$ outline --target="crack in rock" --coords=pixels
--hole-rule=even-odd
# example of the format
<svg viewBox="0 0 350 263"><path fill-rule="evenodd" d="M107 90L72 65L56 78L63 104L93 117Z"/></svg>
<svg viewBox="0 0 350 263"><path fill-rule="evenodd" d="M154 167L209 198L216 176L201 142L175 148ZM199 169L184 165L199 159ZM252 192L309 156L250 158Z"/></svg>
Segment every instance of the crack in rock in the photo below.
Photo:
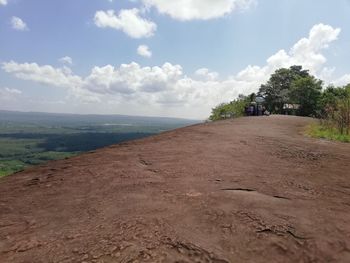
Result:
<svg viewBox="0 0 350 263"><path fill-rule="evenodd" d="M240 191L253 192L257 190L246 188L224 188L220 190L225 191Z"/></svg>

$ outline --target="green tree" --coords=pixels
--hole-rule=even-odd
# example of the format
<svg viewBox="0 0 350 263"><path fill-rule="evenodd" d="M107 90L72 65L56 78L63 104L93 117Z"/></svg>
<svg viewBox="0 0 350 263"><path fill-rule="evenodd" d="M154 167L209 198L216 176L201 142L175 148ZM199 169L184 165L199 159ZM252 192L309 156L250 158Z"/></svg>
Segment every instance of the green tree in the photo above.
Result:
<svg viewBox="0 0 350 263"><path fill-rule="evenodd" d="M298 78L291 83L289 95L290 102L295 104L299 104L300 107L297 113L302 116L317 116L319 111L319 102L322 92L322 81L315 78L315 77L309 75L307 76Z"/></svg>
<svg viewBox="0 0 350 263"><path fill-rule="evenodd" d="M324 118L324 119L331 116L328 115L332 115L335 110L336 112L337 108L338 100L346 97L346 88L336 87L332 85L330 85L323 91L321 96L319 100L320 113L319 117ZM349 86L349 91L350 89L350 83Z"/></svg>
<svg viewBox="0 0 350 263"><path fill-rule="evenodd" d="M276 70L271 76L267 83L262 85L261 86L258 94L263 97L264 97L265 101L265 105L268 110L272 113L283 114L283 105L287 103L291 103L290 98L290 94L292 83L298 79L308 77L310 76L308 71L302 69L302 66L291 66L289 69L283 68Z"/></svg>

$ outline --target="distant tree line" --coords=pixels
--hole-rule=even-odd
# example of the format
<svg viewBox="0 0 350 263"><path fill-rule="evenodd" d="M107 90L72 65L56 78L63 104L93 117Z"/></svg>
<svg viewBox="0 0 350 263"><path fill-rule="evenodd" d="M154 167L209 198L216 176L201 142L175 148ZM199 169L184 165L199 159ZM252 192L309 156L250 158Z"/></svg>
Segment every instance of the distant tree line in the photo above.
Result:
<svg viewBox="0 0 350 263"><path fill-rule="evenodd" d="M340 87L330 86L323 88L323 81L310 74L308 70L304 70L301 66L292 66L289 68L282 68L275 71L266 83L261 85L257 94L254 93L248 96L240 95L237 99L227 103L223 103L212 109L211 120L218 120L227 115L242 116L245 114L245 109L258 95L264 99L263 105L271 114L282 114L291 113L290 109L292 108L292 113L299 116L304 116L315 117L321 119L323 125L333 129L337 129L339 133L348 135L350 127L350 83L346 86Z"/></svg>

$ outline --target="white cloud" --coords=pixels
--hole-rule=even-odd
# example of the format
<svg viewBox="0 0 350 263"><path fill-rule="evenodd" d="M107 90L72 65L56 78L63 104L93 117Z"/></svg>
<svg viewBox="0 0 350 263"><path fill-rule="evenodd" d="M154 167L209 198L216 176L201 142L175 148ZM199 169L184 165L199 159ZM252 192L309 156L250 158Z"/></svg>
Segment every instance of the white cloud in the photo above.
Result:
<svg viewBox="0 0 350 263"><path fill-rule="evenodd" d="M20 90L11 88L5 88L6 92L7 92L11 94L18 94L16 95L21 94L23 93L20 91Z"/></svg>
<svg viewBox="0 0 350 263"><path fill-rule="evenodd" d="M264 67L254 66L249 66L237 74L236 79L241 80L263 83L276 69L283 67L289 67L293 65L301 65L306 69L310 70L311 73L319 77L320 77L327 73L332 73L325 65L327 61L326 57L322 54L323 50L328 48L330 43L336 40L341 31L339 28L334 28L328 25L321 24L317 24L310 30L308 38L303 38L296 43L289 51L281 50L268 58Z"/></svg>
<svg viewBox="0 0 350 263"><path fill-rule="evenodd" d="M152 56L152 52L150 50L148 46L144 45L140 45L137 49L137 53L141 56L149 58Z"/></svg>
<svg viewBox="0 0 350 263"><path fill-rule="evenodd" d="M233 79L229 79L224 81L210 80L195 80L185 75L181 66L166 63L162 66L148 67L141 67L138 63L123 64L118 67L109 65L102 67L94 67L89 75L85 78L75 75L67 68L55 68L48 65L40 66L35 63L25 63L21 64L14 62L3 63L2 68L7 72L21 79L30 80L43 84L65 88L69 91L70 96L75 98L84 102L100 102L113 101L113 103L133 103L137 109L154 110L166 112L170 116L180 116L199 117L209 114L210 108L220 102L229 100L241 93L249 90L249 83ZM163 111L166 107L168 111ZM157 114L155 112L149 114Z"/></svg>
<svg viewBox="0 0 350 263"><path fill-rule="evenodd" d="M82 81L80 77L72 75L70 69L66 67L60 68L55 68L49 65L41 66L35 63L27 63L19 64L13 61L7 63L3 63L3 71L14 74L18 78L26 80L31 80L40 83L53 86L69 88L72 86L80 86Z"/></svg>
<svg viewBox="0 0 350 263"><path fill-rule="evenodd" d="M21 18L13 16L11 19L11 24L13 29L21 31L29 30L26 24Z"/></svg>
<svg viewBox="0 0 350 263"><path fill-rule="evenodd" d="M195 71L195 75L202 79L202 80L206 80L210 81L210 80L212 81L217 79L219 75L217 72L211 72L209 69L205 68L201 68Z"/></svg>
<svg viewBox="0 0 350 263"><path fill-rule="evenodd" d="M59 59L59 61L60 63L68 65L72 65L73 63L73 62L72 58L68 56L65 56Z"/></svg>
<svg viewBox="0 0 350 263"><path fill-rule="evenodd" d="M94 19L95 25L101 28L111 28L122 31L132 38L140 38L149 37L153 36L158 26L153 22L143 18L139 14L141 10L134 8L132 9L122 9L117 16L113 10L103 11L96 11Z"/></svg>
<svg viewBox="0 0 350 263"><path fill-rule="evenodd" d="M74 97L80 99L80 101L84 103L91 102L98 102L99 98L94 94L83 88L83 82L82 78L78 76L73 74L71 70L67 67L55 68L49 65L40 66L35 63L26 63L20 64L13 61L9 61L11 62L3 63L2 68L5 72L10 73L20 79L33 81L44 85L64 88L67 89L69 97Z"/></svg>
<svg viewBox="0 0 350 263"><path fill-rule="evenodd" d="M23 93L20 91L20 90L12 88L11 88L6 87L2 89L2 92L6 92L8 94L13 94L18 95Z"/></svg>
<svg viewBox="0 0 350 263"><path fill-rule="evenodd" d="M350 74L346 74L341 77L333 81L331 81L331 83L337 86L344 86L348 84L350 84Z"/></svg>
<svg viewBox="0 0 350 263"><path fill-rule="evenodd" d="M21 103L26 101L20 90L12 88L4 87L2 88L0 88L0 101L1 109L4 110L18 110L23 104L24 103Z"/></svg>
<svg viewBox="0 0 350 263"><path fill-rule="evenodd" d="M2 64L3 70L19 78L68 89L70 97L85 102L92 102L97 104L92 108L97 111L106 107L117 107L119 113L130 114L126 109L135 109L135 114L145 113L151 115L165 114L171 116L181 117L204 118L210 114L210 109L219 103L232 100L242 93L247 94L257 91L262 83L266 82L269 77L276 69L293 65L301 65L317 76L326 75L331 75L334 70L325 66L327 60L322 53L324 49L328 48L329 44L337 39L340 30L327 25L320 24L314 26L310 31L308 38L303 38L288 50L281 50L269 57L264 66L250 65L236 74L225 79L219 80L218 73L213 72L206 68L201 68L196 71L193 78L186 76L181 66L167 63L161 66L149 67L142 67L134 62L116 67L109 65L102 67L93 67L89 75L85 77L74 75L67 67L57 68L48 65L40 66L35 63L26 63L20 64L12 61ZM346 75L337 82L350 82L350 75Z"/></svg>
<svg viewBox="0 0 350 263"><path fill-rule="evenodd" d="M0 5L7 5L8 1L6 0L0 0Z"/></svg>
<svg viewBox="0 0 350 263"><path fill-rule="evenodd" d="M9 102L17 99L22 93L20 90L12 88L4 87L5 88L0 88L0 102L5 103L5 102Z"/></svg>
<svg viewBox="0 0 350 263"><path fill-rule="evenodd" d="M319 71L324 64L325 64L327 60L321 53L322 50L328 48L330 43L336 40L341 30L338 28L336 29L328 25L318 24L313 27L310 31L308 38L304 38L298 41L293 47L290 51L290 55L292 59L297 62L294 64L303 64L307 68L311 70L315 73Z"/></svg>
<svg viewBox="0 0 350 263"><path fill-rule="evenodd" d="M253 5L256 4L256 0L190 0L180 0L176 1L162 0L142 0L145 5L149 7L155 7L160 13L170 15L172 18L183 21L196 19L203 20L211 19L221 17L234 11L237 10L247 9Z"/></svg>
<svg viewBox="0 0 350 263"><path fill-rule="evenodd" d="M165 63L162 67L142 67L138 64L134 62L128 64L122 64L120 67L116 68L110 65L103 67L94 67L91 72L91 73L84 81L84 87L94 92L102 94L123 94L125 95L137 93L155 93L164 91L176 82L183 74L181 66L177 65L173 65L169 63Z"/></svg>

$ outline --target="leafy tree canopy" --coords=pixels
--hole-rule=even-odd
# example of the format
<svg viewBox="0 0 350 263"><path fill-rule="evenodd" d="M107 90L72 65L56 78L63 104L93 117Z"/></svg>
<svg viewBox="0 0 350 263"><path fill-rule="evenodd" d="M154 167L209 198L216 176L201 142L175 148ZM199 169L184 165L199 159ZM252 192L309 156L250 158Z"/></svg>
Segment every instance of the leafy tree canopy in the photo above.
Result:
<svg viewBox="0 0 350 263"><path fill-rule="evenodd" d="M267 82L261 85L258 94L254 93L248 96L240 95L237 99L227 103L223 103L212 109L211 120L216 120L224 118L227 116L241 116L245 113L244 109L253 101L255 101L256 96L260 96L264 98L264 106L269 112L277 114L284 114L291 109L284 106L292 106L293 113L302 116L311 116L325 118L334 117L341 109L340 105L343 105L345 100L347 102L350 97L350 84L344 87L339 87L329 86L323 90L323 82L310 74L308 70L303 69L302 66L295 65L288 68L282 68L278 69L272 74Z"/></svg>
<svg viewBox="0 0 350 263"><path fill-rule="evenodd" d="M292 88L294 82L300 79L312 77L307 70L303 70L302 66L292 66L289 68L282 68L275 71L267 82L266 84L261 85L260 89L258 94L266 99L265 100L267 109L272 113L281 114L285 111L283 109L284 104L288 104L293 103L293 99L291 97ZM318 85L315 80L313 83ZM298 103L296 102L294 97L294 103Z"/></svg>

